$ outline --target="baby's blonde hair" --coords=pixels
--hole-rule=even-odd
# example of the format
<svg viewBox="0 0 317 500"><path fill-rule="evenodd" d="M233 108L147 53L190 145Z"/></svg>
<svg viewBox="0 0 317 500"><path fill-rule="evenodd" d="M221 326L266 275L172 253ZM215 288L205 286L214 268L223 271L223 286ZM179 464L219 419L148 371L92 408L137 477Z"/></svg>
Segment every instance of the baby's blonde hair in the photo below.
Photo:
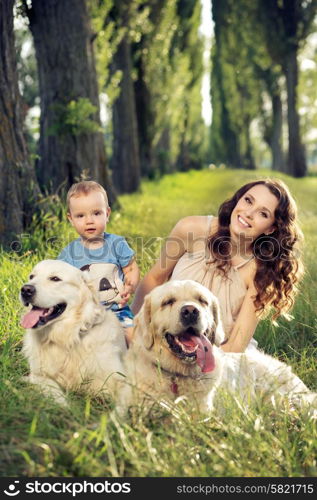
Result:
<svg viewBox="0 0 317 500"><path fill-rule="evenodd" d="M83 195L87 195L92 192L97 192L98 191L102 193L104 197L107 208L109 206L107 193L103 187L98 183L94 181L81 181L77 183L75 183L71 186L67 194L67 211L70 212L70 199L73 197L77 197Z"/></svg>

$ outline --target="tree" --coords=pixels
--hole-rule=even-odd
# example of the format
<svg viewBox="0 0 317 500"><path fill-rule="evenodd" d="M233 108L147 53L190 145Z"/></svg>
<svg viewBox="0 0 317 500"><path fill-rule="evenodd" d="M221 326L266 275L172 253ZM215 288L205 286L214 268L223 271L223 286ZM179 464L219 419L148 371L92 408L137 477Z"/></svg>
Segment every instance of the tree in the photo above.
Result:
<svg viewBox="0 0 317 500"><path fill-rule="evenodd" d="M39 156L37 164L37 173L41 186L54 191L63 185L66 189L74 182L84 176L100 182L108 191L110 202L115 201L115 194L108 174L103 134L100 127L99 108L99 99L93 45L94 36L91 31L89 18L85 0L45 0L33 0L30 7L27 0L23 0L34 41L39 77L41 109Z"/></svg>
<svg viewBox="0 0 317 500"><path fill-rule="evenodd" d="M314 44L308 44L300 56L305 63L304 67L301 68L300 74L298 91L299 99L299 107L301 110L301 130L306 152L307 158L312 165L317 165L317 143L316 139L317 123L316 91L317 85L317 50ZM311 37L314 38L317 27L317 19Z"/></svg>
<svg viewBox="0 0 317 500"><path fill-rule="evenodd" d="M154 26L153 24L154 20L158 21L164 4L163 0L151 0L140 5L138 10L144 17L143 22L139 29L137 38L132 45L132 55L134 63L135 73L134 87L137 122L138 126L138 137L140 161L141 175L148 178L152 177L155 170L154 146L155 124L155 115L153 107L153 89L150 88L147 76L147 69L146 58L143 56L148 53Z"/></svg>
<svg viewBox="0 0 317 500"><path fill-rule="evenodd" d="M24 133L31 162L37 157L38 141L36 132L39 130L39 120L38 111L40 104L37 66L35 52L31 33L29 29L28 22L21 7L21 4L17 4L14 16L16 17L18 22L14 23L14 30L16 51L18 78L19 88L23 103L24 125Z"/></svg>
<svg viewBox="0 0 317 500"><path fill-rule="evenodd" d="M187 170L194 167L201 167L203 156L204 158L203 146L204 142L203 139L205 126L201 114L201 92L203 69L203 42L199 32L199 28L201 20L201 4L195 0L178 0L177 5L177 12L179 20L179 29L175 32L172 57L175 70L179 74L184 85L182 95L183 104L182 108L182 115L177 117L177 121L180 122L179 139L179 151L177 159L177 165L179 170Z"/></svg>
<svg viewBox="0 0 317 500"><path fill-rule="evenodd" d="M266 39L267 47L273 60L281 66L286 79L287 99L288 137L288 152L287 173L295 177L301 177L305 176L307 172L307 168L304 150L301 142L299 116L297 103L298 99L297 93L298 81L298 66L297 57L299 49L303 44L310 30L317 11L317 0L258 0L259 12L266 34Z"/></svg>
<svg viewBox="0 0 317 500"><path fill-rule="evenodd" d="M216 26L215 44L212 51L211 95L213 115L211 129L211 154L214 162L224 162L232 166L243 167L239 149L239 141L236 132L230 119L230 112L228 108L223 82L224 78L220 52Z"/></svg>
<svg viewBox="0 0 317 500"><path fill-rule="evenodd" d="M262 120L263 136L264 139L270 148L272 155L272 169L278 171L285 171L285 165L282 142L283 116L283 109L281 95L281 89L279 81L280 73L276 67L272 66L265 67L256 65L256 68L260 79L264 82L265 89L271 100L271 109L269 113L267 112L265 102L260 111Z"/></svg>
<svg viewBox="0 0 317 500"><path fill-rule="evenodd" d="M270 148L272 156L272 170L284 171L284 158L282 144L283 110L281 95L281 80L282 74L280 66L273 61L268 52L265 39L265 31L258 15L258 10L257 3L241 0L240 6L244 10L243 22L241 26L242 35L241 39L246 49L247 60L254 70L251 75L256 82L260 105L259 110L260 125L263 134L263 138ZM238 19L239 26L242 19Z"/></svg>
<svg viewBox="0 0 317 500"><path fill-rule="evenodd" d="M120 83L120 91L118 96L113 103L113 152L111 164L113 173L113 178L115 185L119 192L124 193L128 193L136 191L139 187L140 183L140 162L138 138L138 127L137 120L134 87L132 76L132 68L130 26L131 9L133 8L133 0L129 0L123 4L121 0L114 0L114 5L110 15L116 21L117 29L123 29L123 35L114 54L111 66L113 73L120 72L121 76Z"/></svg>
<svg viewBox="0 0 317 500"><path fill-rule="evenodd" d="M204 125L201 115L201 110L202 42L198 33L201 8L200 3L194 0L152 0L142 3L139 11L143 12L144 20L138 32L140 38L133 46L136 78L135 83L141 165L143 174L152 177L177 169L185 170L191 167L202 165L199 158L204 140Z"/></svg>
<svg viewBox="0 0 317 500"><path fill-rule="evenodd" d="M35 178L35 174L29 162L22 127L21 97L19 93L14 42L13 21L13 8L14 0L1 0L0 5L0 119L1 126L0 131L0 244L10 244L15 236L22 232L34 209L34 204L39 194L39 189Z"/></svg>
<svg viewBox="0 0 317 500"><path fill-rule="evenodd" d="M212 150L215 160L224 162L236 168L242 168L255 169L250 132L251 123L257 114L260 103L260 92L254 73L254 67L250 63L248 45L246 38L248 34L245 28L248 24L248 2L243 0L243 5L232 0L212 0L212 13L215 24L215 43L212 54L212 89L213 119L211 131L212 135Z"/></svg>

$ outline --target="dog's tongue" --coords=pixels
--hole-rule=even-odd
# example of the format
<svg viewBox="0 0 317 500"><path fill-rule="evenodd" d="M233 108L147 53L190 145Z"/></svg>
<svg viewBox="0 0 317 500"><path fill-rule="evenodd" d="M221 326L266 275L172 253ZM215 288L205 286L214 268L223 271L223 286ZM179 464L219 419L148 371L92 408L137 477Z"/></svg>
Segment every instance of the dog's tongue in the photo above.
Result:
<svg viewBox="0 0 317 500"><path fill-rule="evenodd" d="M205 373L214 370L215 366L215 361L214 357L212 353L212 346L210 342L204 335L200 336L192 335L188 333L184 333L180 339L182 343L187 347L193 347L198 346L196 354L197 354L197 362L200 367L202 372Z"/></svg>
<svg viewBox="0 0 317 500"><path fill-rule="evenodd" d="M38 322L40 318L48 314L50 310L49 309L33 308L32 308L29 312L25 314L21 321L21 326L25 328L31 328L35 326Z"/></svg>

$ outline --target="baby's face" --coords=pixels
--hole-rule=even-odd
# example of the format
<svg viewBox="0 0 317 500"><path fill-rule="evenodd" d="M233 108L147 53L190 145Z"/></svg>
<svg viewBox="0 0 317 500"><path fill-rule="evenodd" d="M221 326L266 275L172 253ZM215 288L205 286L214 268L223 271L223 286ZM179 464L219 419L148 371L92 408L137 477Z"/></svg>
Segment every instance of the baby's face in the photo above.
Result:
<svg viewBox="0 0 317 500"><path fill-rule="evenodd" d="M70 197L68 218L72 225L83 240L94 240L103 239L103 234L106 228L106 227L110 213L110 209L107 205L104 197L102 193L97 191L95 191L85 195L76 196Z"/></svg>

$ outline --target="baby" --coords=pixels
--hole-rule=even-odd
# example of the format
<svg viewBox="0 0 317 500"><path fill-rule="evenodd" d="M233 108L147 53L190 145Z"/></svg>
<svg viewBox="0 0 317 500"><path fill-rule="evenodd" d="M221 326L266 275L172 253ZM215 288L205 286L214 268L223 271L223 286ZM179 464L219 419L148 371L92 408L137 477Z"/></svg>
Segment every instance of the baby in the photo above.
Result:
<svg viewBox="0 0 317 500"><path fill-rule="evenodd" d="M73 241L63 249L57 258L66 262L78 268L89 272L99 294L101 303L106 307L114 311L125 329L127 343L131 343L133 332L133 314L127 303L131 295L135 290L139 281L140 273L134 257L134 252L123 237L105 232L111 210L108 203L107 193L101 185L93 181L82 181L72 185L67 194L67 217L80 237Z"/></svg>

